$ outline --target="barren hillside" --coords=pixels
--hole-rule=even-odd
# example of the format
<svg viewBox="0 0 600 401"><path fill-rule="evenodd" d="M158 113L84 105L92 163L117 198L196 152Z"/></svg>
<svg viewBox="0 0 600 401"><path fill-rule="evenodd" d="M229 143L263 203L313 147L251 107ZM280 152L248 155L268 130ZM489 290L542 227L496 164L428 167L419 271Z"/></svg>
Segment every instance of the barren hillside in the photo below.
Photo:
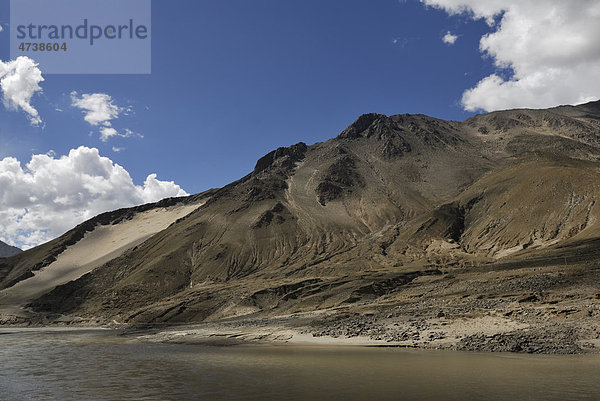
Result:
<svg viewBox="0 0 600 401"><path fill-rule="evenodd" d="M573 345L586 338L591 347L599 326L587 320L600 315L597 252L600 232L600 101L578 106L563 106L546 110L511 110L479 115L463 122L445 121L421 115L363 115L332 140L308 146L303 143L275 150L259 160L253 172L228 186L181 202L175 200L136 212L125 221L126 210L85 224L55 241L0 262L0 299L24 284L38 270L37 279L50 283L28 300L28 312L46 321L71 316L88 323L194 323L232 319L261 319L319 313L308 320L326 331L342 323L339 335L353 334L343 322L356 314L374 316L372 325L395 342L409 341L387 327L411 318L477 319L498 316L513 329L549 327L574 314L580 320L573 324ZM155 230L139 232L91 261L81 262L74 277L62 273L58 266L74 252L118 237L136 228L142 215L165 206L171 218Z"/></svg>

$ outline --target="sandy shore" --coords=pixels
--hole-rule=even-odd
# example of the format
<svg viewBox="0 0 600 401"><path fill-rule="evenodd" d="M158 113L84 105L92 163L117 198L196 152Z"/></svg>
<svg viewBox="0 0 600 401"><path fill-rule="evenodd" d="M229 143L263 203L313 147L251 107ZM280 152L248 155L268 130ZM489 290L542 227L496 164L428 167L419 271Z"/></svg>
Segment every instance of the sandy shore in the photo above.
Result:
<svg viewBox="0 0 600 401"><path fill-rule="evenodd" d="M569 354L598 353L600 340L593 338L583 341L565 326L532 326L503 317L494 315L466 318L403 319L395 316L354 315L349 317L320 316L314 313L276 318L249 320L236 320L214 323L162 328L149 326L124 328L123 335L145 342L215 345L221 346L251 344L325 346L376 346L475 351L541 353L546 354Z"/></svg>
<svg viewBox="0 0 600 401"><path fill-rule="evenodd" d="M251 345L340 346L373 346L470 351L511 352L546 354L600 354L600 332L596 327L582 333L578 324L558 324L553 322L529 324L498 314L493 313L476 316L438 316L427 319L415 318L398 313L343 313L328 311L321 311L276 317L254 318L241 318L189 325L123 325L116 321L100 326L90 321L66 317L54 320L52 326L31 325L27 328L18 327L21 322L4 322L0 327L0 333L18 330L65 330L108 329L118 335L131 340L152 343L167 343L224 346Z"/></svg>

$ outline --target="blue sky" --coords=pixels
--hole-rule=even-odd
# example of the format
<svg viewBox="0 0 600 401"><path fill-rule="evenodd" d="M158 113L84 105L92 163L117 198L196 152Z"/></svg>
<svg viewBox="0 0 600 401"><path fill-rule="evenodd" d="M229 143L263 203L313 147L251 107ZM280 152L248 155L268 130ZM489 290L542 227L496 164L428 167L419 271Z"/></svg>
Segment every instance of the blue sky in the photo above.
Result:
<svg viewBox="0 0 600 401"><path fill-rule="evenodd" d="M459 100L463 90L472 86L490 71L490 63L482 59L476 47L481 34L490 28L482 22L473 22L424 7L416 1L315 1L153 1L152 75L44 75L43 93L32 100L45 122L45 128L31 127L21 113L0 109L0 156L14 156L27 161L32 153L43 153L52 150L61 155L80 145L95 147L128 170L136 183L142 181L149 172L157 172L162 179L174 180L190 193L224 185L248 173L257 159L274 148L302 141L313 143L331 138L362 113L422 113L446 119L463 119L473 114L462 111ZM103 143L82 118L81 111L70 106L72 90L82 93L108 93L119 106L131 106L134 112L113 122L115 127L127 127L145 137L117 139ZM445 44L440 39L449 29L462 36L453 47ZM0 59L8 60L8 34L6 30L2 36ZM112 151L113 146L126 148L117 154ZM7 15L8 4L4 1L2 15Z"/></svg>
<svg viewBox="0 0 600 401"><path fill-rule="evenodd" d="M135 185L142 185L149 173L156 173L159 180L173 181L190 194L222 186L250 172L258 158L275 148L303 141L310 144L334 137L361 114L371 112L388 114L421 113L444 119L463 120L473 115L475 111L465 111L463 93L494 73L506 80L513 71L494 65L496 53L483 54L479 48L483 35L500 30L499 25L491 24L489 17L502 18L498 10L480 10L474 7L470 13L459 13L443 0L428 0L430 7L417 0L313 0L293 1L271 0L153 0L152 5L152 74L146 75L45 75L39 92L30 99L44 123L33 127L26 113L0 106L0 158L16 158L24 168L34 154L45 154L52 150L57 158L81 146L98 149L99 154L122 166L130 175ZM85 121L82 110L72 105L72 91L78 94L107 94L122 112L110 123L119 133L127 129L134 133L128 137L111 137L105 142L100 139L98 128ZM0 0L0 60L9 61L9 1ZM457 37L454 44L445 43L442 39L449 31ZM18 242L0 231L0 239Z"/></svg>

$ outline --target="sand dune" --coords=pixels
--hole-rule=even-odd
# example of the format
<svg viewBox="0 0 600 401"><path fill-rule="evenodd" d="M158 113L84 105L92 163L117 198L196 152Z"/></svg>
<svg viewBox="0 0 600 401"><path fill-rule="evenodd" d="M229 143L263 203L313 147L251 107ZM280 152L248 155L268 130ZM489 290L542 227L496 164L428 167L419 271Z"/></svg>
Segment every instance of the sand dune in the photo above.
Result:
<svg viewBox="0 0 600 401"><path fill-rule="evenodd" d="M57 286L77 279L96 268L120 255L127 250L140 244L153 235L165 229L176 220L189 214L202 205L204 201L190 205L179 205L167 208L155 209L136 214L131 220L127 220L115 225L99 226L92 231L87 233L84 238L60 254L55 262L41 270L36 272L34 276L0 292L0 311L14 313L20 309L19 307L31 300L36 298Z"/></svg>

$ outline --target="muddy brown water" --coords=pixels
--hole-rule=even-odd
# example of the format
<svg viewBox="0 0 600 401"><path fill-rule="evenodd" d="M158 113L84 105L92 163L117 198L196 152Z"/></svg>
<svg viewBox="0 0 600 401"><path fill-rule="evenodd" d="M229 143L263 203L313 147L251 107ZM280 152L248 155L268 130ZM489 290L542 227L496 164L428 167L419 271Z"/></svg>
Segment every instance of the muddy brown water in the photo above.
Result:
<svg viewBox="0 0 600 401"><path fill-rule="evenodd" d="M552 356L425 351L380 348L273 346L213 347L193 345L149 344L118 336L111 332L79 330L44 330L0 329L0 400L368 400L600 400L600 356Z"/></svg>

